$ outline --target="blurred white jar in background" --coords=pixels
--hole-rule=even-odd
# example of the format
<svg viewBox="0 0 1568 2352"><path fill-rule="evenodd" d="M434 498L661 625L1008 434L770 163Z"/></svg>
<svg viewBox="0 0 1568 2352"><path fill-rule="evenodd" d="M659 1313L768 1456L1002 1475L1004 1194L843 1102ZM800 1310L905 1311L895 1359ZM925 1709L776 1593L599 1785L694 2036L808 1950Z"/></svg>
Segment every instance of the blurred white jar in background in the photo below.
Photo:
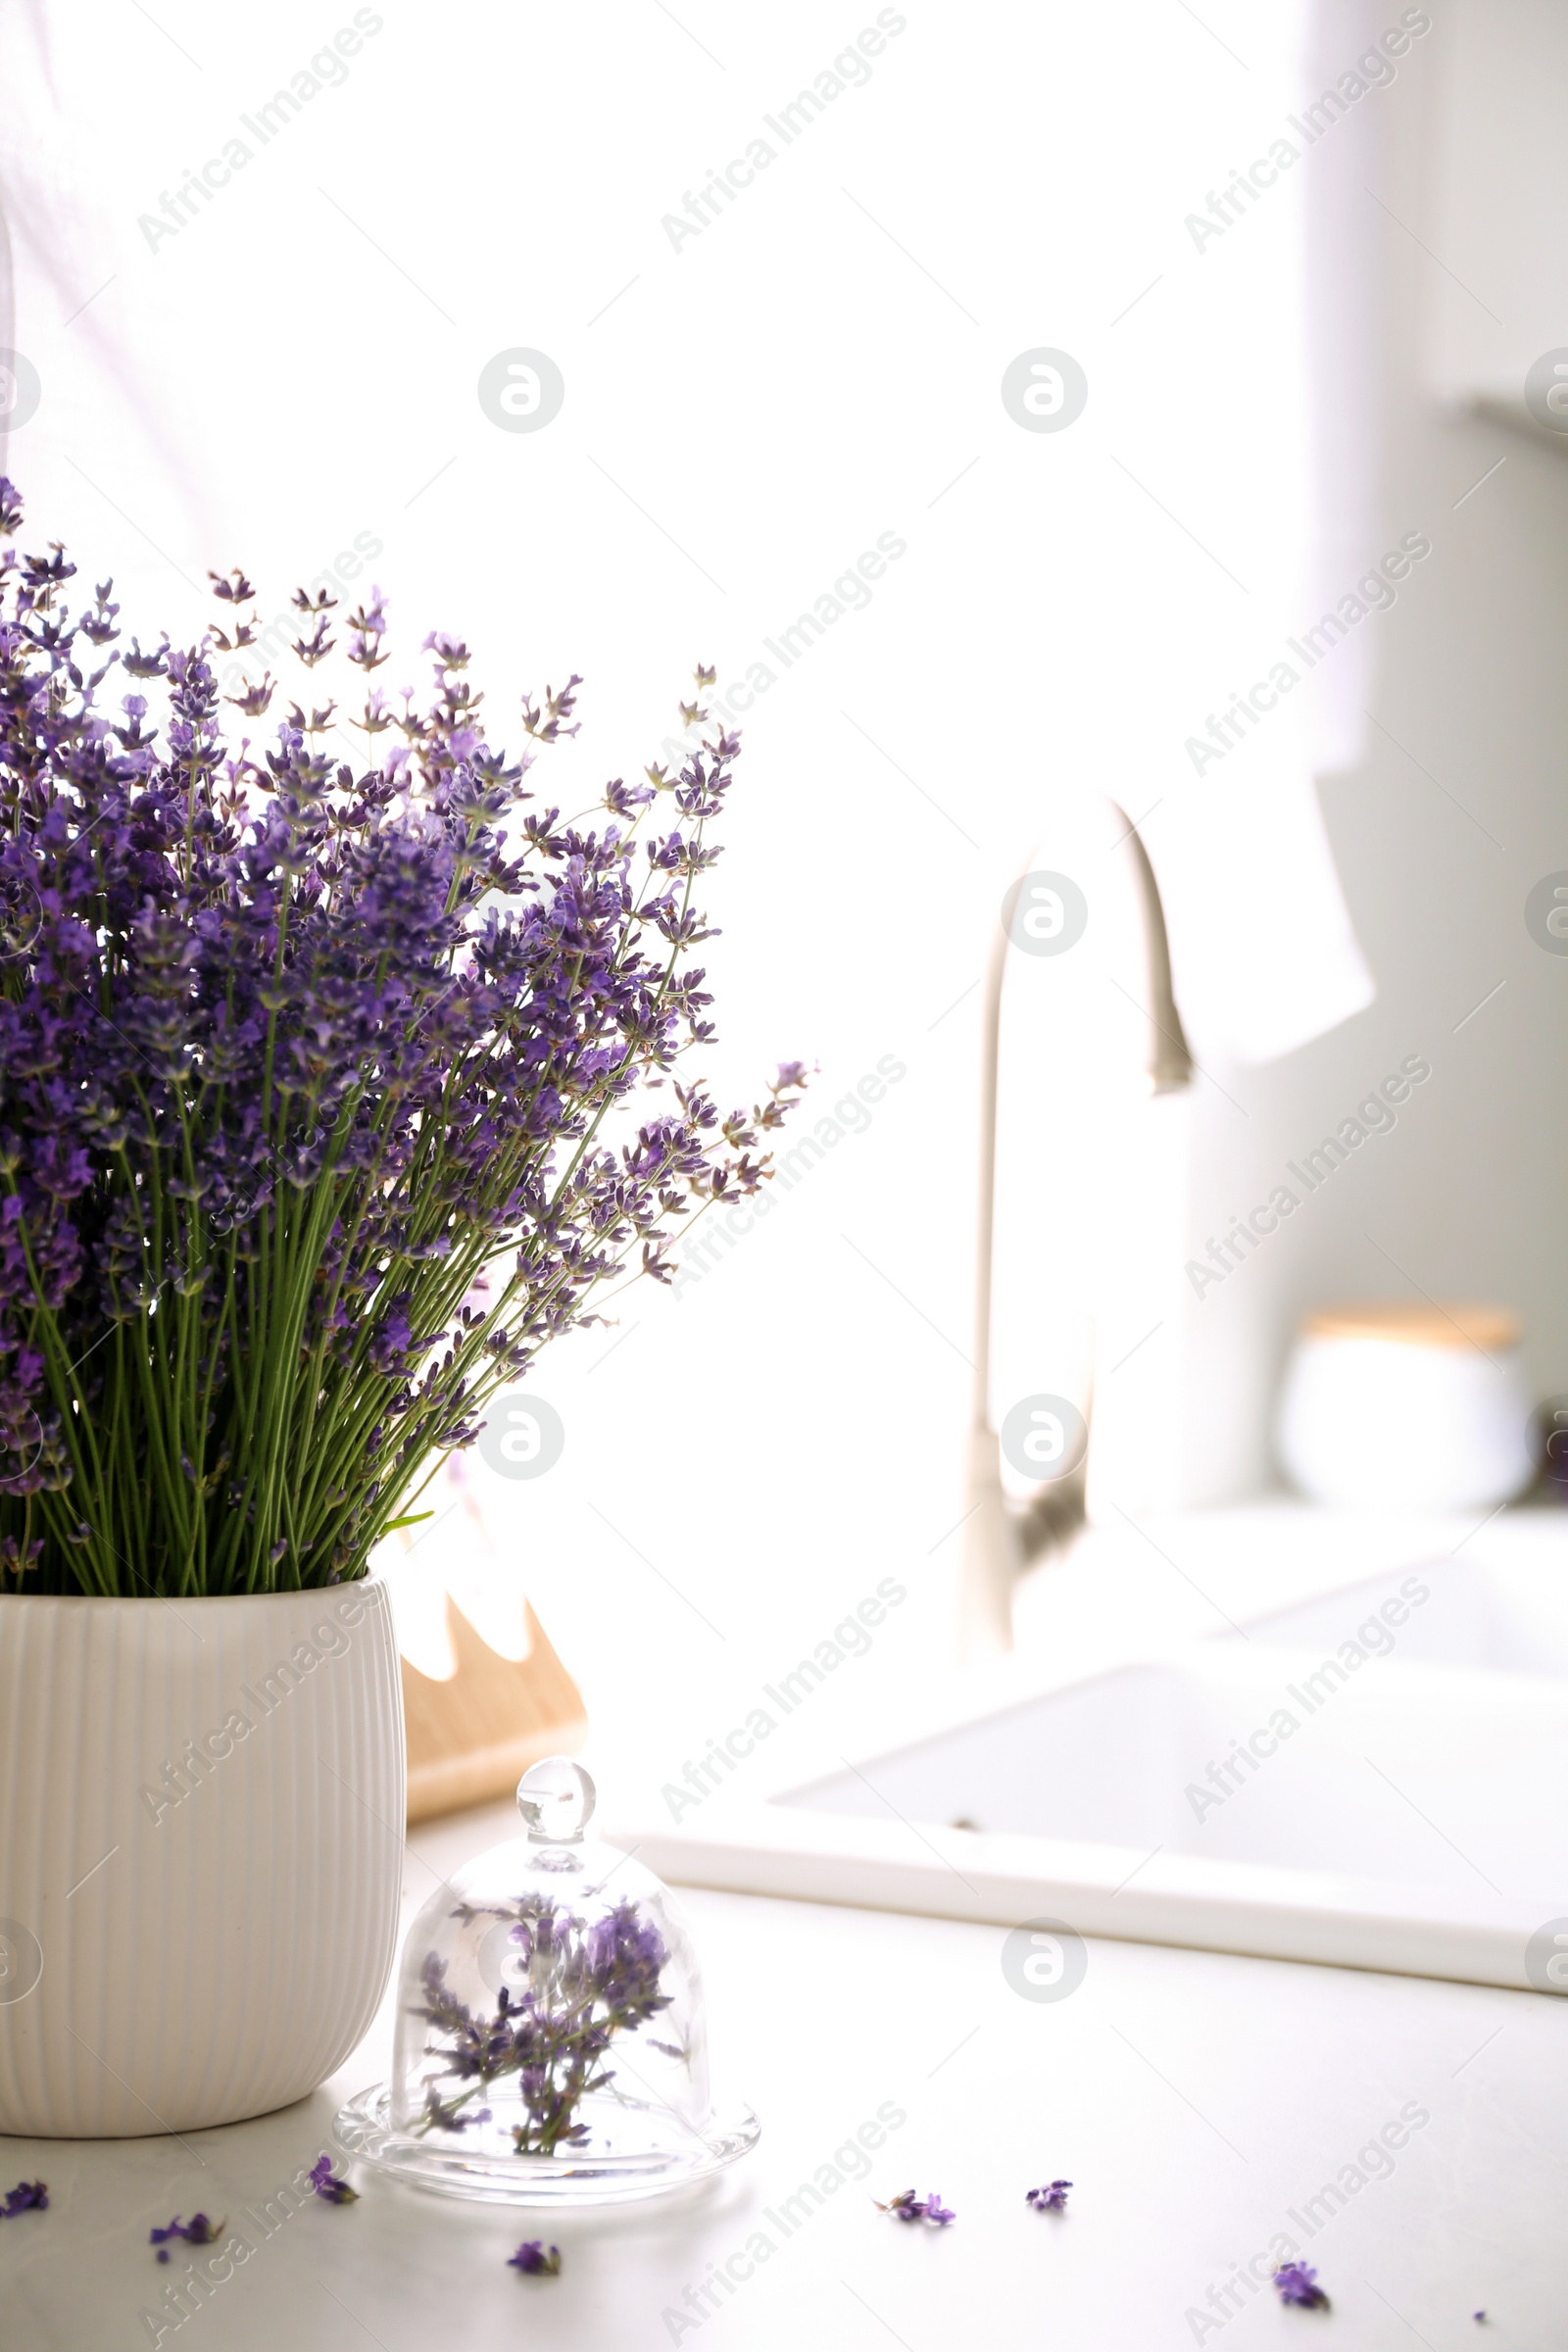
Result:
<svg viewBox="0 0 1568 2352"><path fill-rule="evenodd" d="M1320 1311L1308 1317L1288 1363L1279 1410L1278 1445L1281 1461L1292 1482L1312 1499L1341 1506L1482 1509L1511 1499L1530 1484L1536 1468L1531 1440L1533 1398L1522 1362L1518 1319L1500 1310L1460 1305L1412 1309L1402 1305L1366 1305Z"/></svg>

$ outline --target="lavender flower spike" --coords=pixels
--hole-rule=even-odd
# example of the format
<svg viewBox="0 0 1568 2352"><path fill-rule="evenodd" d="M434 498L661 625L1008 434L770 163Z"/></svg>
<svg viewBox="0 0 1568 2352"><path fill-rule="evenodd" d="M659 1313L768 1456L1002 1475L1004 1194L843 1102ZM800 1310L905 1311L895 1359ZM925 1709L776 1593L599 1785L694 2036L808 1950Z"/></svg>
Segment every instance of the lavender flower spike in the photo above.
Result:
<svg viewBox="0 0 1568 2352"><path fill-rule="evenodd" d="M1056 2180L1047 2185L1031 2189L1026 2194L1026 2202L1038 2211L1060 2211L1065 2208L1068 2191L1074 2184L1068 2180Z"/></svg>
<svg viewBox="0 0 1568 2352"><path fill-rule="evenodd" d="M5 2194L0 2209L0 2219L13 2218L27 2210L45 2210L48 2206L47 2184L40 2180L28 2181L23 2180Z"/></svg>
<svg viewBox="0 0 1568 2352"><path fill-rule="evenodd" d="M1297 2261L1275 2266L1273 2278L1282 2302L1289 2305L1329 2308L1329 2296L1316 2284L1317 2275L1316 2269Z"/></svg>

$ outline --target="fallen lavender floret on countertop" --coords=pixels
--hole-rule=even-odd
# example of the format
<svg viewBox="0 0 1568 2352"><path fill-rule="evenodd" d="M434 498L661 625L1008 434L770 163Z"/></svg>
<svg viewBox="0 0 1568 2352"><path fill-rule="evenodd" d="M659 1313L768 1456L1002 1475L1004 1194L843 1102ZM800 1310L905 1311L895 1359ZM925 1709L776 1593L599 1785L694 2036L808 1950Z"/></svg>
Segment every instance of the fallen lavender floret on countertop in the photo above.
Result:
<svg viewBox="0 0 1568 2352"><path fill-rule="evenodd" d="M1329 2308L1329 2297L1317 2283L1317 2272L1313 2267L1294 2261L1276 2267L1272 2276L1283 2303L1306 2307Z"/></svg>
<svg viewBox="0 0 1568 2352"><path fill-rule="evenodd" d="M215 2224L203 2213L197 2212L188 2224L182 2223L176 2215L167 2228L154 2228L150 2232L150 2243L159 2248L157 2259L160 2263L169 2263L170 2255L168 2242L177 2238L193 2245L211 2244L220 2237L226 2225L222 2220Z"/></svg>
<svg viewBox="0 0 1568 2352"><path fill-rule="evenodd" d="M878 2211L896 2216L901 2222L911 2224L925 2221L944 2228L956 2218L955 2210L944 2206L939 2192L933 2190L923 2199L918 2199L912 2188L897 2195L886 2202L874 2200Z"/></svg>
<svg viewBox="0 0 1568 2352"><path fill-rule="evenodd" d="M330 2157L323 2153L309 2174L314 2193L321 2199L338 2204L357 2201L359 2194L346 2180L332 2174Z"/></svg>
<svg viewBox="0 0 1568 2352"><path fill-rule="evenodd" d="M542 2241L524 2241L509 2259L509 2267L516 2267L524 2276L559 2275L562 2260L559 2247L553 2245L546 2249Z"/></svg>

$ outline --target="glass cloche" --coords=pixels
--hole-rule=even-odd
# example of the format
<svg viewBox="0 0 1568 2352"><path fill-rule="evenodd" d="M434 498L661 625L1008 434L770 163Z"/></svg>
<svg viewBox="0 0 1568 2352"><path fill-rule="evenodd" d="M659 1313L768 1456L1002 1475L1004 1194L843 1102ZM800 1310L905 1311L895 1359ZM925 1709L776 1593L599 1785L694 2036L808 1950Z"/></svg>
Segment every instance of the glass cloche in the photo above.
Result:
<svg viewBox="0 0 1568 2352"><path fill-rule="evenodd" d="M556 1757L529 1768L516 1792L527 1836L493 1846L441 1886L410 1927L400 1966L392 2082L364 2091L338 2115L335 2136L345 2153L441 2192L518 2204L618 2201L655 2195L724 2168L754 2146L760 2127L749 2109L717 2115L710 2104L702 1985L697 1956L685 1922L662 1883L623 1852L585 1837L597 1798L589 1773L571 1760Z"/></svg>

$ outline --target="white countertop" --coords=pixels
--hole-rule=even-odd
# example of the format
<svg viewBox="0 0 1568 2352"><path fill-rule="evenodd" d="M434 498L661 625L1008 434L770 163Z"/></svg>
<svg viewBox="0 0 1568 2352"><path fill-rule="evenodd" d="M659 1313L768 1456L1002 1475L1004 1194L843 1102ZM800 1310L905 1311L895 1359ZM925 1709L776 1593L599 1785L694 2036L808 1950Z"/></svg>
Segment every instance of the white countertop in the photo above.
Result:
<svg viewBox="0 0 1568 2352"><path fill-rule="evenodd" d="M1083 1984L1060 2003L1026 2002L1002 1976L1003 1928L689 1889L683 1896L703 1952L719 2086L758 2108L761 2144L735 2172L683 2197L578 2218L458 2203L357 2172L358 2204L309 2203L267 2234L239 2221L326 2149L336 2107L388 2070L392 2002L335 2081L292 2110L188 2138L73 2144L0 2138L0 2186L42 2176L51 2209L0 2224L0 2342L7 2352L107 2352L159 2341L217 2352L547 2344L564 2352L639 2352L672 2344L941 2352L974 2336L1150 2352L1225 2339L1225 2349L1336 2341L1358 2352L1473 2347L1558 2352L1568 2339L1564 2217L1568 2199L1568 2015L1543 1995L1097 1939ZM1211 1529L1201 1547L1201 1595L1186 1582L1198 1552L1128 1538L1176 1635L1255 1587L1258 1523L1233 1517L1234 1563ZM164 2300L187 2274L192 2249L159 2267L147 2231L194 2210L234 2217L254 2245L178 2328ZM504 1805L416 1830L405 1869L406 1910L424 1902L437 1875L514 1829ZM1318 2270L1333 2311L1298 2311L1227 2283L1283 2231ZM863 2180L847 2179L788 2230L779 2211L803 2184L856 2169L855 2135L884 2108L904 2113ZM875 2213L870 2198L937 2187L958 2216L948 2230L906 2228ZM522 2278L505 2257L535 2235L562 2246L559 2278ZM1059 2176L1075 2182L1065 2215L1035 2215L1023 2191ZM1563 1546L1562 1527L1511 1514L1506 1543ZM1055 1650L1087 1579L1085 1562L1052 1596ZM1321 1585L1323 1521L1301 1531L1301 1589ZM1271 1603L1296 1584L1271 1516ZM1342 1534L1331 1548L1346 1583L1375 1563ZM1419 1547L1450 1551L1464 1533L1432 1528ZM1072 1662L1094 1662L1089 1601ZM724 2265L736 2282L706 2303L698 2291ZM1396 2147L1356 2163L1387 2129Z"/></svg>
<svg viewBox="0 0 1568 2352"><path fill-rule="evenodd" d="M1028 2004L1002 1978L1002 1929L695 1891L684 1897L705 1953L716 2065L764 2120L760 2147L728 2177L683 2198L576 2219L461 2204L360 2173L356 2205L311 2203L276 2228L164 2342L234 2352L544 2342L567 2352L638 2352L673 2342L797 2352L802 2343L926 2352L986 2335L1153 2352L1227 2337L1227 2349L1335 2339L1361 2352L1480 2345L1559 2352L1565 2336L1564 2214L1568 2207L1568 2041L1562 2010L1544 1996L1106 1941L1092 1942L1086 1982L1058 2005ZM253 2211L324 2148L341 2098L387 2071L389 2010L336 2081L294 2109L179 2142L48 2143L0 2139L0 2185L42 2175L51 2209L0 2225L0 2337L9 2352L112 2352L154 2340L146 2322L190 2257L159 2268L146 2233L174 2215ZM1268 2288L1210 2332L1187 2319L1281 2230L1299 2243L1334 2300L1331 2314L1281 2309ZM862 2181L848 2180L785 2236L778 2208L887 2104L906 2115ZM1292 2218L1404 2111L1431 2117L1311 2236ZM684 2296L762 2231L773 2250L699 2326ZM909 2186L941 2189L958 2219L944 2231L899 2226L869 2202ZM491 1822L447 1822L416 1842L441 1863L487 1840ZM562 2245L562 2275L530 2279L506 2266L519 2239L541 2235ZM1062 2217L1028 2210L1024 2189L1060 2176L1076 2183ZM430 1880L411 1857L408 1891L422 1901Z"/></svg>

